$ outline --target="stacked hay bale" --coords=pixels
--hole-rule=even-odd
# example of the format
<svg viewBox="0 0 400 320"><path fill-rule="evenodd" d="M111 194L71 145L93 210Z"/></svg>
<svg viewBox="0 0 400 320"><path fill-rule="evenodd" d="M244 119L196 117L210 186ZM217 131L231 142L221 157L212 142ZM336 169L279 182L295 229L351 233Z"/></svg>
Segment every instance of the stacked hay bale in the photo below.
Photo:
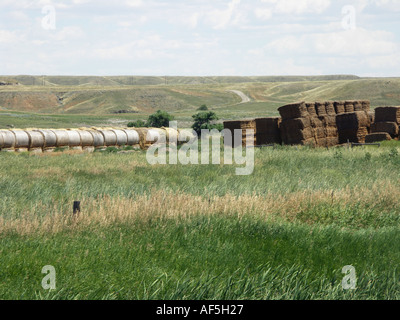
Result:
<svg viewBox="0 0 400 320"><path fill-rule="evenodd" d="M348 113L337 115L336 120L338 130L339 138L339 143L342 144L349 142L360 143L365 143L366 136L369 134L369 130L371 125L370 119L368 113L364 111L355 111L357 112Z"/></svg>
<svg viewBox="0 0 400 320"><path fill-rule="evenodd" d="M390 134L386 133L372 133L368 135L367 135L365 139L365 142L368 143L372 143L384 141L392 140Z"/></svg>
<svg viewBox="0 0 400 320"><path fill-rule="evenodd" d="M380 107L375 110L375 120L371 127L371 133L386 133L390 135L392 139L399 139L400 111L400 107Z"/></svg>
<svg viewBox="0 0 400 320"><path fill-rule="evenodd" d="M254 118L249 120L235 121L228 121L224 122L224 128L230 130L231 138L226 136L227 132L225 132L224 141L225 146L233 147L233 148L241 146L247 146L247 140L252 140L254 145L256 145L256 133L257 135L256 126L256 122ZM242 130L241 140L235 139L235 130ZM254 136L251 135L251 132L248 132L248 130L253 130Z"/></svg>
<svg viewBox="0 0 400 320"><path fill-rule="evenodd" d="M259 146L262 145L281 144L282 142L280 131L281 118L275 118L261 118L255 119L256 137L255 144Z"/></svg>
<svg viewBox="0 0 400 320"><path fill-rule="evenodd" d="M304 101L299 103L291 104L282 107L278 109L279 113L281 114L282 120L280 127L281 136L283 144L292 145L315 145L315 141L311 118L308 108ZM325 104L324 107L325 110Z"/></svg>

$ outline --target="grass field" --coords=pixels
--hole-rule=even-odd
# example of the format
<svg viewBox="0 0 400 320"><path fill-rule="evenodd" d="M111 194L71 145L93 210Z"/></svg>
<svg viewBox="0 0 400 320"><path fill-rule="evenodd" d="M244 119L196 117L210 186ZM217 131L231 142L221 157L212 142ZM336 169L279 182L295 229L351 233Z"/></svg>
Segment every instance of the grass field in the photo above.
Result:
<svg viewBox="0 0 400 320"><path fill-rule="evenodd" d="M399 213L400 183L400 146L398 142L388 142L379 147L318 149L287 147L256 149L255 172L250 176L235 176L235 166L221 165L188 165L150 166L143 151L127 154L96 153L92 154L78 154L71 152L42 155L0 153L0 244L0 298L9 299L400 299L400 246L400 217ZM57 272L57 289L50 292L41 287L44 265L53 265ZM342 289L342 267L353 265L357 273L357 290ZM82 213L77 217L72 217L72 203L75 199L82 201Z"/></svg>

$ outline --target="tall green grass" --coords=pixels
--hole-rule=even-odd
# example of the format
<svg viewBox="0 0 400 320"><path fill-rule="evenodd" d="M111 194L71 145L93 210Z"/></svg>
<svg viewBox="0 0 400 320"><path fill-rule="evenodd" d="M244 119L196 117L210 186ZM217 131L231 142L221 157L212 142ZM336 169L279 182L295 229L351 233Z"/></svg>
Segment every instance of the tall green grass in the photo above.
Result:
<svg viewBox="0 0 400 320"><path fill-rule="evenodd" d="M400 221L398 197L399 191L400 159L397 142L388 142L380 147L319 149L287 147L256 149L255 173L249 177L235 176L235 166L219 165L189 165L149 166L144 151L127 154L101 153L79 155L64 153L40 156L0 153L0 215L2 226L12 223L29 223L32 214L50 223L60 216L72 216L72 200L82 200L82 218L89 214L88 210L111 216L130 211L129 204L142 203L135 215L102 224L101 216L91 224L79 219L49 233L38 225L37 232L20 232L16 229L6 229L0 236L0 298L5 299L400 299L398 266L400 261L399 232ZM57 289L51 293L41 288L41 268L52 264L57 270ZM357 290L343 290L341 283L344 276L341 271L345 265L354 265L357 273Z"/></svg>

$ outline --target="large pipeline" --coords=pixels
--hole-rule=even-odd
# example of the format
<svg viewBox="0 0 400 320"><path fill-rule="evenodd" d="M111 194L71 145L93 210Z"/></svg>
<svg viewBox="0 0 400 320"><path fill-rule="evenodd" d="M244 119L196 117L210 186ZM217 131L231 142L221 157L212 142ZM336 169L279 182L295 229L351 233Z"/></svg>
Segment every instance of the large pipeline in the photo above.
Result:
<svg viewBox="0 0 400 320"><path fill-rule="evenodd" d="M138 129L134 128L94 128L66 129L4 129L0 130L0 150L22 152L28 151L33 152L51 152L59 148L92 152L97 149L104 149L108 147L127 147L129 146L143 149L147 149L153 144L159 141L165 141L168 143L173 143L182 135L187 136L188 130L176 130L169 128L142 128Z"/></svg>

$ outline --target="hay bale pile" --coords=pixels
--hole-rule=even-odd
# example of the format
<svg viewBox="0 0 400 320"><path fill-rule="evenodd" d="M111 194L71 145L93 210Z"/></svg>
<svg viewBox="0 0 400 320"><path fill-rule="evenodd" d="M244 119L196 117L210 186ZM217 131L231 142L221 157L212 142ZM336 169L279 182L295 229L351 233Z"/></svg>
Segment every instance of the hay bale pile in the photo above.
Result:
<svg viewBox="0 0 400 320"><path fill-rule="evenodd" d="M225 146L233 147L233 148L241 146L239 145L246 146L247 144L247 139L254 139L254 146L257 143L256 138L257 131L256 130L256 119L249 119L251 120L232 121L228 121L224 122L224 129L230 130L232 139L229 137L227 137L227 133L224 134L224 142ZM234 138L235 130L242 130L242 139L238 141ZM251 137L247 131L248 130L254 130L254 137Z"/></svg>
<svg viewBox="0 0 400 320"><path fill-rule="evenodd" d="M369 116L367 112L363 111L355 111L357 112L348 113L337 115L336 120L338 130L339 140L339 144L343 144L348 142L361 143L365 143L366 136L369 134L371 124Z"/></svg>
<svg viewBox="0 0 400 320"><path fill-rule="evenodd" d="M370 114L370 101L342 101L334 102L328 101L324 102L307 103L303 102L284 106L278 109L282 117L282 122L280 128L283 143L290 145L300 144L301 145L311 145L319 147L331 147L348 140L352 142L359 142L365 140L365 136L369 133L370 125L374 115ZM351 116L346 116L346 114L354 114ZM339 121L339 126L337 119L342 116ZM360 111L361 114L355 113Z"/></svg>
<svg viewBox="0 0 400 320"><path fill-rule="evenodd" d="M261 118L255 119L256 135L255 145L262 145L281 144L282 142L280 131L281 118Z"/></svg>
<svg viewBox="0 0 400 320"><path fill-rule="evenodd" d="M389 134L392 139L399 139L400 111L400 107L380 107L375 110L375 120L371 128L371 133L385 133Z"/></svg>

